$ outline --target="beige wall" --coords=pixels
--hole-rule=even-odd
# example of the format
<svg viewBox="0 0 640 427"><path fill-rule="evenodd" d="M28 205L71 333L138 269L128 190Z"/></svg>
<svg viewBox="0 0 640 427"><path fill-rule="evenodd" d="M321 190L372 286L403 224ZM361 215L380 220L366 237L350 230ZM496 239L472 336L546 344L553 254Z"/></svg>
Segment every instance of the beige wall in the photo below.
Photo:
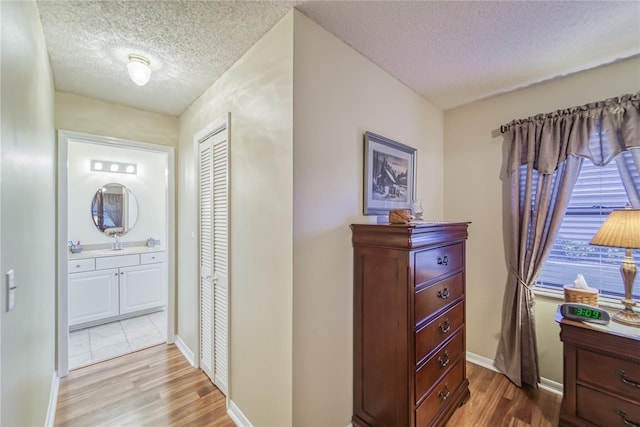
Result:
<svg viewBox="0 0 640 427"><path fill-rule="evenodd" d="M175 147L177 146L178 121L176 117L137 109L64 92L55 92L55 124L57 129L61 129L123 139Z"/></svg>
<svg viewBox="0 0 640 427"><path fill-rule="evenodd" d="M0 271L2 275L2 289L0 293L1 353L1 389L0 426L44 426L54 370L55 352L55 172L54 90L53 81L43 34L35 2L4 2L0 3L1 27L1 143L1 206ZM10 269L15 271L16 294L15 307L6 313L6 285L4 275Z"/></svg>
<svg viewBox="0 0 640 427"><path fill-rule="evenodd" d="M500 328L500 315L507 270L505 262L503 230L508 219L503 210L502 185L500 178L503 145L501 136L493 137L492 132L511 120L634 92L640 90L640 59L637 58L562 78L546 83L464 106L445 112L445 217L463 217L472 222L468 244L467 265L467 350L491 359L495 356ZM541 376L557 382L562 382L562 348L558 336L559 328L552 319L560 300L537 297L536 318Z"/></svg>
<svg viewBox="0 0 640 427"><path fill-rule="evenodd" d="M294 215L293 362L293 426L347 426L352 416L352 360L353 274L350 223L368 221L363 215L363 132L372 131L418 149L418 193L422 197L426 218L443 219L443 113L339 40L300 13L295 11L294 30Z"/></svg>
<svg viewBox="0 0 640 427"><path fill-rule="evenodd" d="M196 242L191 238L197 230L196 216L197 176L194 136L211 123L230 112L230 194L231 208L230 231L230 332L230 398L255 426L291 426L292 246L292 123L293 45L292 32L293 18L290 12L184 112L179 121L178 224L178 334L194 352L197 342L195 318L196 304L197 269Z"/></svg>

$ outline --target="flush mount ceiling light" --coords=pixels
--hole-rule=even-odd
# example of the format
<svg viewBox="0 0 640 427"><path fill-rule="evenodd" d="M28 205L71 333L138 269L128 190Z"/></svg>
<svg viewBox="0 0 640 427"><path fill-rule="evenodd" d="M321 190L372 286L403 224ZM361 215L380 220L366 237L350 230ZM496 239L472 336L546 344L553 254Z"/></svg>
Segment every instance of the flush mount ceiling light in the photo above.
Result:
<svg viewBox="0 0 640 427"><path fill-rule="evenodd" d="M149 67L149 60L139 55L133 54L129 54L129 62L127 65L127 69L130 77L135 84L139 86L144 86L149 81L151 73L151 69Z"/></svg>

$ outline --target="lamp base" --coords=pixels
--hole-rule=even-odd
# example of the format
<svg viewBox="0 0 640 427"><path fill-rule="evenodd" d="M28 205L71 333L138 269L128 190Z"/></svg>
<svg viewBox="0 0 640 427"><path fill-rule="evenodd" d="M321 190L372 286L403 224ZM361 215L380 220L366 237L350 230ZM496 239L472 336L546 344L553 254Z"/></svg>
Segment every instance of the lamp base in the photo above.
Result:
<svg viewBox="0 0 640 427"><path fill-rule="evenodd" d="M636 327L640 327L640 313L634 312L631 308L626 308L616 313L610 318L615 322L630 326Z"/></svg>

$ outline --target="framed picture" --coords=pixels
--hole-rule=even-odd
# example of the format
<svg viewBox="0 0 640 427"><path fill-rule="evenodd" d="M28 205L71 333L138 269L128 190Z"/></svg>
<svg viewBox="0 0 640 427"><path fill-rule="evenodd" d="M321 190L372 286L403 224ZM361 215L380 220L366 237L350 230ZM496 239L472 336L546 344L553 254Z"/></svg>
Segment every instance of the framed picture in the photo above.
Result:
<svg viewBox="0 0 640 427"><path fill-rule="evenodd" d="M364 154L364 215L371 215L386 214L392 209L410 209L415 189L415 177L416 149L367 131L364 136L365 140Z"/></svg>

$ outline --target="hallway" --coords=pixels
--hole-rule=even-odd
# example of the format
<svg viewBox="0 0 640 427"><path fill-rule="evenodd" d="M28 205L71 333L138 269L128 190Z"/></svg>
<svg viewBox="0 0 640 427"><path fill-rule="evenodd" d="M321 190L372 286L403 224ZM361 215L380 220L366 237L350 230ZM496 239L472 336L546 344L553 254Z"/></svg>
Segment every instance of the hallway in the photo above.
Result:
<svg viewBox="0 0 640 427"><path fill-rule="evenodd" d="M55 421L55 426L170 426L181 425L224 427L236 426L226 413L225 397L210 381L203 372L190 366L176 346L162 344L73 371L66 377L61 379Z"/></svg>

